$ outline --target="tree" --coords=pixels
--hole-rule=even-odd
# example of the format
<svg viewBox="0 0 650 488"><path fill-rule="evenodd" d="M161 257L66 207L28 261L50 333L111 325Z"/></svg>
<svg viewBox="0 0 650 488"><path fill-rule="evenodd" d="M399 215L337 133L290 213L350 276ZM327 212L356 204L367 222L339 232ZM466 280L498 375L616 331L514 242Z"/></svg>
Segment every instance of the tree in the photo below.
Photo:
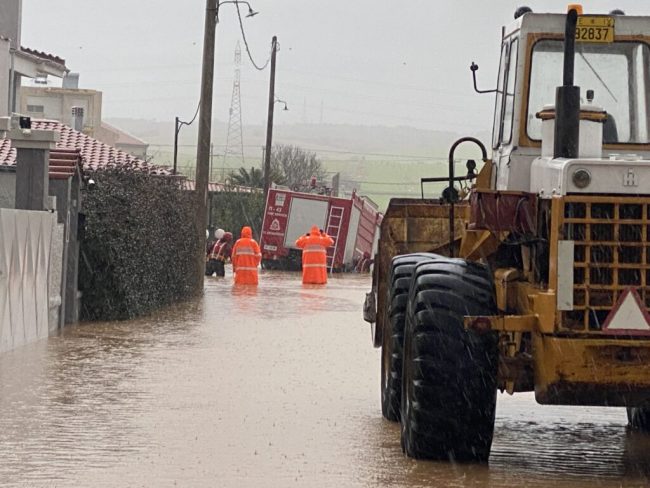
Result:
<svg viewBox="0 0 650 488"><path fill-rule="evenodd" d="M247 171L244 167L240 167L237 173L231 174L231 180L232 184L254 188L263 188L264 182L262 170L251 166L250 171Z"/></svg>
<svg viewBox="0 0 650 488"><path fill-rule="evenodd" d="M315 153L303 149L297 146L289 145L275 145L272 150L271 160L272 176L272 180L274 183L287 185L291 188L301 188L308 185L312 177L316 177L317 180L322 180L325 176L325 172L320 161ZM282 176L285 181L278 181L273 178L274 174Z"/></svg>
<svg viewBox="0 0 650 488"><path fill-rule="evenodd" d="M259 238L260 235L265 203L265 197L262 191L249 192L241 191L225 191L219 192L211 193L210 197L211 213L210 211L211 221L209 227L212 229L220 228L232 232L235 238L239 238L240 229L245 225L252 226L254 237Z"/></svg>
<svg viewBox="0 0 650 488"><path fill-rule="evenodd" d="M238 172L231 175L231 183L235 185L244 186L254 188L264 188L264 178L262 169L251 167L249 172L243 167L239 167ZM285 184L285 179L281 172L273 168L271 169L271 180L275 183L281 185Z"/></svg>

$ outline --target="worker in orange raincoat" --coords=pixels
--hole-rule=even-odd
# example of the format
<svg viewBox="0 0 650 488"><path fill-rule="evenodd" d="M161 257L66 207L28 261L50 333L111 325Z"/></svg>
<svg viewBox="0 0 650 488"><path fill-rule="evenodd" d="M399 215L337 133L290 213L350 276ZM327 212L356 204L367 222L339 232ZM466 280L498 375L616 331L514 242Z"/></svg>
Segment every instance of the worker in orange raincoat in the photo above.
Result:
<svg viewBox="0 0 650 488"><path fill-rule="evenodd" d="M314 225L311 229L310 233L302 236L296 241L295 245L302 250L302 260L303 284L323 284L327 283L327 253L326 248L332 246L334 243L333 239L325 233L320 231L318 227Z"/></svg>
<svg viewBox="0 0 650 488"><path fill-rule="evenodd" d="M231 258L235 275L235 284L241 284L258 285L258 266L261 260L261 253L258 243L252 237L252 229L248 226L244 226L241 231L241 238L237 240L232 249Z"/></svg>

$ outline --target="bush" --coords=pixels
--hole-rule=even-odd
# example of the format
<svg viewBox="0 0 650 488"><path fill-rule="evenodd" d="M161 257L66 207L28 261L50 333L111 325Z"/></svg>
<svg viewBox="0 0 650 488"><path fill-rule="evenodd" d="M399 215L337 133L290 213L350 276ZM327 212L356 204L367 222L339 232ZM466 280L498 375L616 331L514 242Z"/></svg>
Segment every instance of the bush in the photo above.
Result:
<svg viewBox="0 0 650 488"><path fill-rule="evenodd" d="M211 203L210 222L211 229L220 228L233 233L235 239L239 238L241 229L245 225L252 227L254 237L259 240L265 204L263 192L239 192L235 191L227 192L211 193L209 197Z"/></svg>
<svg viewBox="0 0 650 488"><path fill-rule="evenodd" d="M85 215L85 228L81 237L80 248L79 289L83 292L81 318L88 320L123 320L149 313L161 307L185 299L197 291L196 261L198 245L194 223L194 193L182 190L172 178L152 175L142 172L123 170L109 170L91 175L97 184L84 191L82 208Z"/></svg>

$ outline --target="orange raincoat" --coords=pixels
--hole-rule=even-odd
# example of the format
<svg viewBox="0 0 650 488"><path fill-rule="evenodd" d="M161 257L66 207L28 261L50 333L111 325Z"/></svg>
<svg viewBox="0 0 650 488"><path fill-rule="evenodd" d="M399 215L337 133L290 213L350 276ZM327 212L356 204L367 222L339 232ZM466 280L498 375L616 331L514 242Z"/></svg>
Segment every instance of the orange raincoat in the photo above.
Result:
<svg viewBox="0 0 650 488"><path fill-rule="evenodd" d="M327 283L327 253L326 248L332 246L334 243L333 239L325 233L321 234L317 226L312 226L310 233L301 237L296 241L295 245L303 250L302 255L303 284L323 284Z"/></svg>
<svg viewBox="0 0 650 488"><path fill-rule="evenodd" d="M232 249L231 259L235 276L235 284L245 284L258 285L258 266L261 260L261 253L258 243L252 237L252 232L250 227L244 226L241 232L241 237L234 245Z"/></svg>

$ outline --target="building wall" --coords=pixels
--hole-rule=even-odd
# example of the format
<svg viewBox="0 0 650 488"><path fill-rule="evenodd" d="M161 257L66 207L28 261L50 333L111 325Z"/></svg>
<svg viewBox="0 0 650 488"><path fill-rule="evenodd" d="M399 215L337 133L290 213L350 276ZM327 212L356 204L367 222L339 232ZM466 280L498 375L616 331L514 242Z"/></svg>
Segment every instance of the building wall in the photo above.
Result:
<svg viewBox="0 0 650 488"><path fill-rule="evenodd" d="M11 63L10 42L4 39L0 39L0 116L6 116L10 115L9 106L9 101L11 97L10 92L10 79Z"/></svg>
<svg viewBox="0 0 650 488"><path fill-rule="evenodd" d="M96 133L96 138L103 142L127 153L140 158L146 161L147 155L148 144L142 141L137 143L137 139L126 133L120 129L112 126L106 123L102 123L101 127Z"/></svg>
<svg viewBox="0 0 650 488"><path fill-rule="evenodd" d="M0 0L0 36L8 38L12 40L12 47L16 49L21 45L21 28L22 6L22 0Z"/></svg>
<svg viewBox="0 0 650 488"><path fill-rule="evenodd" d="M118 142L115 147L127 153L142 159L146 160L147 156L147 151L148 145L121 144Z"/></svg>
<svg viewBox="0 0 650 488"><path fill-rule="evenodd" d="M53 251L52 242L58 228L55 215L49 212L5 209L0 209L0 297L0 353L8 351L29 343L49 337L51 312L50 304L56 304L60 287L50 286L49 279L52 267L60 266L58 259L52 259Z"/></svg>
<svg viewBox="0 0 650 488"><path fill-rule="evenodd" d="M102 93L94 90L44 87L21 87L20 95L19 112L34 118L43 118L56 120L73 127L72 114L72 107L82 107L84 111L84 127L83 132L92 137L98 137L101 125Z"/></svg>

